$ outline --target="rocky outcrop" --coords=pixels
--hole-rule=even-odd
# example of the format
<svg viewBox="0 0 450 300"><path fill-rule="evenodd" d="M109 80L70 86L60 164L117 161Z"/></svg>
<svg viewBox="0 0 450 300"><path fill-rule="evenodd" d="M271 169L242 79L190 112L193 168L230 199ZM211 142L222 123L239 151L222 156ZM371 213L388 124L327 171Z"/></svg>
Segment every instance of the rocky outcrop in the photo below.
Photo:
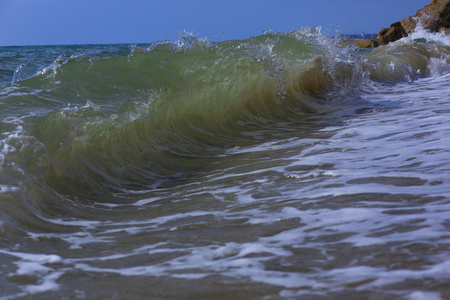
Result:
<svg viewBox="0 0 450 300"><path fill-rule="evenodd" d="M432 0L428 5L416 12L416 15L411 16L393 24L388 28L383 28L378 34L377 39L351 41L342 44L347 44L352 43L361 48L372 47L376 47L376 45L384 45L402 38L413 32L417 25L418 20L422 24L423 28L433 32L445 32L446 34L450 34L450 0Z"/></svg>
<svg viewBox="0 0 450 300"><path fill-rule="evenodd" d="M388 44L389 42L397 40L407 36L407 33L401 23L402 22L397 22L392 24L389 28L383 28L378 34L377 40L378 39L380 44Z"/></svg>
<svg viewBox="0 0 450 300"><path fill-rule="evenodd" d="M353 44L360 48L372 48L380 46L378 39L358 39L360 40L356 40L350 41L342 42L342 46L343 45Z"/></svg>
<svg viewBox="0 0 450 300"><path fill-rule="evenodd" d="M428 5L421 9L417 11L416 15L407 18L400 21L403 27L408 34L414 31L414 30L417 25L417 20L420 20L424 29L428 29L432 32L446 31L445 30L450 28L450 0L432 0Z"/></svg>

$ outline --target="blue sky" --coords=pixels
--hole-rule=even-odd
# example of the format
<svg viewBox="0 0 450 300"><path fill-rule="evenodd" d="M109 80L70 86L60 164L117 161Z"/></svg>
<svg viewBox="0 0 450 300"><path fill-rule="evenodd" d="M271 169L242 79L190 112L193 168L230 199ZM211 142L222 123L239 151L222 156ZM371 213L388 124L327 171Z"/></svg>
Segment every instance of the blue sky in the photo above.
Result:
<svg viewBox="0 0 450 300"><path fill-rule="evenodd" d="M214 41L222 39L242 39L261 34L264 30L271 29L282 32L298 29L305 25L313 26L322 25L324 33L333 34L336 29L343 33L377 33L381 28L414 14L419 9L428 4L430 0L273 0L209 0L43 0L0 0L0 46L9 45L99 44L106 43L148 43L161 40L176 40L178 32L187 31Z"/></svg>

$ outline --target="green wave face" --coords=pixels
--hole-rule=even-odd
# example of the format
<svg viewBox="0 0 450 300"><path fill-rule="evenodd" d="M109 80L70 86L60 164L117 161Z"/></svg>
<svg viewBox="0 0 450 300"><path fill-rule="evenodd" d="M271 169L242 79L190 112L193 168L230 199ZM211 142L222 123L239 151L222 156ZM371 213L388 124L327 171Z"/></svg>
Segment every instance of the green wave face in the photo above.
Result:
<svg viewBox="0 0 450 300"><path fill-rule="evenodd" d="M20 99L28 106L29 117L25 117L27 125L21 135L34 140L33 152L39 153L39 159L34 159L35 176L59 192L70 195L98 194L158 186L162 182L184 177L208 166L227 148L252 143L275 132L287 131L291 122L300 122L310 115L337 109L356 100L364 77L359 57L353 49L337 47L337 42L324 37L312 29L287 33L269 32L261 36L239 41L228 41L214 44L190 35L180 36L180 40L155 43L146 48L134 47L128 55L111 55L107 53L94 57L81 54L59 58L29 78L15 82L13 87L24 92ZM15 79L27 78L18 68Z"/></svg>
<svg viewBox="0 0 450 300"><path fill-rule="evenodd" d="M188 35L180 36L180 40L154 43L146 47L133 47L127 56L104 51L93 57L82 54L59 58L30 77L20 68L16 69L14 88L2 113L3 118L9 115L22 115L19 121L11 120L21 131L14 143L19 144L30 153L27 157L10 157L12 161L29 160L23 164L33 171L36 177L60 193L75 195L114 193L156 187L163 182L183 178L215 163L218 156L227 148L254 143L270 136L292 132L293 124L303 123L307 126L308 117L334 110L353 103L357 98L367 77L374 81L393 82L405 80L409 77L427 76L431 59L445 60L448 56L448 47L408 41L400 41L362 55L352 47L341 47L338 40L325 37L312 28L288 33L268 32L261 36L248 39L214 43Z"/></svg>

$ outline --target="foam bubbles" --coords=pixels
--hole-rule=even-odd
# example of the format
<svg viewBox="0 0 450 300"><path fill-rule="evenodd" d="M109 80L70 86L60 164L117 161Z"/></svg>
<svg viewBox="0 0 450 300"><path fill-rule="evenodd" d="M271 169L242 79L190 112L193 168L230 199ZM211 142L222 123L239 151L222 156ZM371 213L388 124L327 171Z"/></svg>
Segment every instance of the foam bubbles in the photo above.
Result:
<svg viewBox="0 0 450 300"><path fill-rule="evenodd" d="M0 253L11 255L19 259L13 263L18 267L15 273L8 276L37 278L36 283L24 285L23 290L28 294L32 294L55 290L59 289L59 285L55 282L65 273L57 270L52 266L63 263L63 259L57 255L35 254L0 250Z"/></svg>
<svg viewBox="0 0 450 300"><path fill-rule="evenodd" d="M424 40L428 42L428 43L432 43L439 46L450 46L450 36L446 34L444 33L446 32L435 32L433 33L428 30L424 29L421 21L417 19L417 24L414 30L415 31L408 35L407 39L412 40Z"/></svg>
<svg viewBox="0 0 450 300"><path fill-rule="evenodd" d="M408 300L441 300L443 299L440 295L439 293L429 292L415 291L408 296Z"/></svg>

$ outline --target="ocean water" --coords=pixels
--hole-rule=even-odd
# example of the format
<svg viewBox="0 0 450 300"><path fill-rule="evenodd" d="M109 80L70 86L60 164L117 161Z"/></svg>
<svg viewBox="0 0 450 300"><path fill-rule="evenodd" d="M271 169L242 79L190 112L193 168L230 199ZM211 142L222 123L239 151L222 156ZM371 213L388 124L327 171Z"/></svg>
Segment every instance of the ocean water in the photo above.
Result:
<svg viewBox="0 0 450 300"><path fill-rule="evenodd" d="M190 34L180 34L178 41L162 41L144 45L92 45L20 47L0 47L0 299L450 299L450 43L448 37L423 31L383 47L366 50L340 46L339 40L322 35L318 29L306 28L288 33L269 31L257 37L214 43Z"/></svg>

